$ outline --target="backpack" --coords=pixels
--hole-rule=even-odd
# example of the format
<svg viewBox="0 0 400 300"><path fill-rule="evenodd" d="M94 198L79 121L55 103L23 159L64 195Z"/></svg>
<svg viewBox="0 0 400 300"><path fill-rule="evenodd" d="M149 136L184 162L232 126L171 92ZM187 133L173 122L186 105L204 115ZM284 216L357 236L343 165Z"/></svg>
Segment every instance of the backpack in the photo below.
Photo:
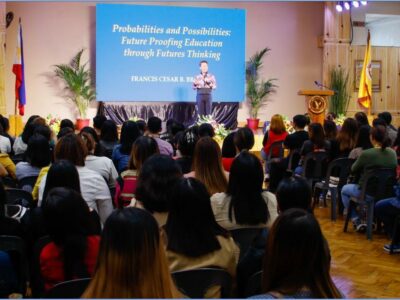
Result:
<svg viewBox="0 0 400 300"><path fill-rule="evenodd" d="M135 197L135 195L137 184L137 176L135 175L128 175L122 176L122 175L118 177L116 186L116 190L114 200L116 207L121 208L128 206L133 198Z"/></svg>

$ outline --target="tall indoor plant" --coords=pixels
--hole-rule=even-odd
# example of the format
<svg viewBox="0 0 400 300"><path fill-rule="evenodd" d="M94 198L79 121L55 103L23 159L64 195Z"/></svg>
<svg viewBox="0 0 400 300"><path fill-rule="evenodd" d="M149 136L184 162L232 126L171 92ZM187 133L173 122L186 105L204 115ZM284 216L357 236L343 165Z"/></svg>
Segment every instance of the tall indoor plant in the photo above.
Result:
<svg viewBox="0 0 400 300"><path fill-rule="evenodd" d="M332 95L329 102L329 106L330 112L334 113L338 116L341 115L345 115L347 112L350 99L349 86L349 74L342 68L333 68L330 72L330 81L329 85L330 89L334 91L334 95Z"/></svg>
<svg viewBox="0 0 400 300"><path fill-rule="evenodd" d="M246 63L246 78L247 88L246 93L250 111L250 118L247 119L247 123L248 127L255 131L258 127L259 122L258 115L259 109L269 101L268 96L275 91L276 86L273 82L277 79L267 79L269 80L260 79L260 71L263 66L263 57L271 50L268 48L263 48L260 52L256 52Z"/></svg>
<svg viewBox="0 0 400 300"><path fill-rule="evenodd" d="M77 119L77 129L79 130L84 127L89 125L89 119L87 119L87 110L91 101L95 99L96 94L91 82L91 72L87 67L87 63L81 63L81 60L84 49L82 49L75 55L69 64L63 64L55 65L55 75L63 80L65 84L65 89L67 92L67 98L75 104L79 113L80 118Z"/></svg>

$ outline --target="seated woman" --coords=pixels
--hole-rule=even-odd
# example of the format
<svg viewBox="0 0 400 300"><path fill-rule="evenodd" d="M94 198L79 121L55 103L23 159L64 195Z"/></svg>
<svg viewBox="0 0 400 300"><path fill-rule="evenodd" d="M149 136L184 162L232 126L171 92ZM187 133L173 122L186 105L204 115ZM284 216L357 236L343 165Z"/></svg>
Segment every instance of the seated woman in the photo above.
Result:
<svg viewBox="0 0 400 300"><path fill-rule="evenodd" d="M80 137L74 134L68 134L60 139L57 143L55 149L55 160L67 160L74 164L79 174L80 182L80 187L82 195L89 207L93 209L98 213L103 224L107 218L111 213L113 209L110 191L105 180L101 175L85 166L85 158L87 155L87 149L84 143ZM48 174L42 178L39 189L39 200L38 205L40 206L43 199L43 194Z"/></svg>
<svg viewBox="0 0 400 300"><path fill-rule="evenodd" d="M12 148L11 143L9 138L5 136L5 131L1 123L2 117L0 114L0 152L10 154L10 156L12 152Z"/></svg>
<svg viewBox="0 0 400 300"><path fill-rule="evenodd" d="M339 152L337 157L344 157L348 157L350 153L355 147L356 146L358 130L358 126L356 120L352 118L346 118L337 136L337 140L339 147ZM332 159L335 159L336 157L332 157Z"/></svg>
<svg viewBox="0 0 400 300"><path fill-rule="evenodd" d="M169 203L169 213L166 225L164 227L167 255L171 272L178 271L210 267L215 267L224 269L233 277L235 277L239 250L227 231L216 222L212 211L208 192L204 185L199 181L193 178L183 178L173 187ZM209 294L218 295L219 289L209 290Z"/></svg>
<svg viewBox="0 0 400 300"><path fill-rule="evenodd" d="M16 167L14 163L11 159L8 154L0 152L0 164L2 167L2 172L4 176L8 176L7 175L15 179L16 179ZM4 171L5 169L6 173L4 175Z"/></svg>
<svg viewBox="0 0 400 300"><path fill-rule="evenodd" d="M182 298L175 286L170 274L157 223L149 213L141 209L135 208L127 208L114 211L107 220L101 238L100 250L96 267L93 277L82 298L128 298Z"/></svg>
<svg viewBox="0 0 400 300"><path fill-rule="evenodd" d="M252 130L247 127L243 127L245 128L239 128L236 132L234 136L234 144L238 153L245 150L250 151L253 147L255 142L254 138L254 134Z"/></svg>
<svg viewBox="0 0 400 300"><path fill-rule="evenodd" d="M252 297L254 298L343 298L342 294L335 285L330 275L330 266L331 262L328 244L324 238L317 220L312 214L300 209L289 209L280 215L272 227L269 234L266 247L266 254L264 262L262 281L262 287L264 294Z"/></svg>
<svg viewBox="0 0 400 300"><path fill-rule="evenodd" d="M381 125L378 125L371 128L370 138L374 148L362 151L362 153L352 166L351 172L356 178L356 183L347 184L343 186L341 193L343 205L347 210L349 207L351 197L360 197L361 192L360 188L363 183L362 180L362 175L371 170L378 168L393 168L394 171L397 166L397 157L395 151L389 147L390 141L387 135L385 127ZM354 228L358 231L363 231L366 227L365 220L354 210L352 210L351 220L352 220Z"/></svg>
<svg viewBox="0 0 400 300"><path fill-rule="evenodd" d="M357 159L362 153L365 150L372 148L373 146L370 140L370 131L371 127L369 126L364 125L359 128L355 147L349 154L348 158L353 159Z"/></svg>
<svg viewBox="0 0 400 300"><path fill-rule="evenodd" d="M43 136L38 134L34 134L29 140L27 149L25 153L25 157L26 161L20 162L16 165L16 176L18 180L31 176L38 176L42 168L48 166L51 161L51 153L49 143L47 139Z"/></svg>
<svg viewBox="0 0 400 300"><path fill-rule="evenodd" d="M229 172L232 165L234 159L235 159L237 152L236 147L234 141L234 137L236 133L237 132L231 132L231 133L227 135L223 141L221 152L222 156L222 163L223 167L226 172Z"/></svg>
<svg viewBox="0 0 400 300"><path fill-rule="evenodd" d="M80 132L81 134L84 132L90 134L93 138L95 142L95 148L93 154L93 155L98 156L106 156L106 151L100 143L100 140L97 132L94 128L87 126L83 128L82 128Z"/></svg>
<svg viewBox="0 0 400 300"><path fill-rule="evenodd" d="M309 184L306 179L296 176L291 176L291 177L283 179L278 186L276 193L276 198L277 200L279 213L282 213L287 210L291 208L296 208L303 209L307 211L312 213L311 202L312 204L312 192Z"/></svg>
<svg viewBox="0 0 400 300"><path fill-rule="evenodd" d="M106 181L109 187L111 188L115 187L116 181L118 177L118 173L111 159L107 157L103 156L95 156L94 153L96 148L96 144L94 139L92 135L86 132L80 132L80 136L85 144L88 151L88 153L85 159L85 166L89 169L94 171L102 176Z"/></svg>
<svg viewBox="0 0 400 300"><path fill-rule="evenodd" d="M135 122L131 121L125 121L121 129L120 144L115 147L112 153L112 160L119 174L120 174L127 169L130 155L132 148L132 146L136 139L140 136L140 132L138 127Z"/></svg>
<svg viewBox="0 0 400 300"><path fill-rule="evenodd" d="M321 124L317 123L313 123L309 125L308 130L309 136L309 140L305 141L302 148L300 152L301 158L298 166L295 170L295 174L301 175L303 169L302 165L304 159L307 154L314 152L323 152L330 153L330 142L325 139L324 129Z"/></svg>
<svg viewBox="0 0 400 300"><path fill-rule="evenodd" d="M143 208L153 214L159 225L161 227L165 224L168 216L168 211L169 209L168 204L171 190L174 185L182 176L181 169L171 157L164 155L156 154L147 159L141 168L137 184L135 198L132 199L131 206Z"/></svg>
<svg viewBox="0 0 400 300"><path fill-rule="evenodd" d="M263 173L262 166L258 158L254 155L246 151L242 151L234 160L229 177L228 190L224 193L216 193L211 198L211 204L215 218L219 225L228 230L252 227L266 227L272 225L278 215L276 198L273 194L262 189L263 183Z"/></svg>
<svg viewBox="0 0 400 300"><path fill-rule="evenodd" d="M265 162L267 160L270 153L270 149L273 143L285 140L288 134L283 120L282 115L276 114L272 116L269 128L265 133L262 144L263 144L263 148L261 150L261 155ZM271 157L277 157L279 154L278 149L274 149ZM270 178L269 177L269 171L266 164L265 166L266 170L266 179Z"/></svg>
<svg viewBox="0 0 400 300"><path fill-rule="evenodd" d="M176 159L176 161L181 168L183 174L190 173L192 170L193 157L196 144L199 138L198 139L197 133L194 132L193 128L189 128L183 132L178 141L177 147L179 155Z"/></svg>
<svg viewBox="0 0 400 300"><path fill-rule="evenodd" d="M222 165L222 157L220 148L217 142L213 139L209 137L202 137L197 143L195 149L193 161L193 171L185 175L185 177L191 177L195 178L199 180L204 184L211 195L218 193L225 192L227 188L228 184L228 179L229 173L225 172Z"/></svg>
<svg viewBox="0 0 400 300"><path fill-rule="evenodd" d="M336 123L332 120L325 120L323 126L323 130L325 135L325 139L329 142L330 153L330 157L332 160L337 158L340 154L339 143L337 138L338 136L338 131Z"/></svg>
<svg viewBox="0 0 400 300"><path fill-rule="evenodd" d="M28 119L24 127L22 134L15 139L13 147L14 155L22 155L26 151L28 142L30 137L32 136L35 128L35 125L33 124L36 119L42 119L37 115L33 115L28 118Z"/></svg>
<svg viewBox="0 0 400 300"><path fill-rule="evenodd" d="M76 192L72 190L64 188L54 188L49 192L43 207L43 212L44 224L52 242L46 245L42 250L40 254L40 269L45 285L45 290L48 290L58 283L69 280L80 278L89 278L93 273L96 262L99 249L100 240L99 236L94 236L89 234L90 222L90 213L89 208L83 198Z"/></svg>
<svg viewBox="0 0 400 300"><path fill-rule="evenodd" d="M153 138L145 136L140 136L133 144L132 149L128 165L128 170L124 171L119 178L116 186L116 190L114 198L114 202L116 206L121 208L130 204L132 199L135 195L137 184L137 179L140 174L143 165L146 160L153 155L159 153L158 144Z"/></svg>
<svg viewBox="0 0 400 300"><path fill-rule="evenodd" d="M107 120L103 122L103 123L100 134L100 140L99 142L101 146L104 150L105 152L105 156L111 158L112 153L114 148L118 145L118 131L117 126L114 121L110 120Z"/></svg>

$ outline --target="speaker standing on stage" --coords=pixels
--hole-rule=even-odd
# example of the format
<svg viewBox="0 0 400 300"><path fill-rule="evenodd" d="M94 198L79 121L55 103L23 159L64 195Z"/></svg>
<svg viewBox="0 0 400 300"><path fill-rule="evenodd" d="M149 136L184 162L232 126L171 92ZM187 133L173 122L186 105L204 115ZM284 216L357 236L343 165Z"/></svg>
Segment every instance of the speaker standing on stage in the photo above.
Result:
<svg viewBox="0 0 400 300"><path fill-rule="evenodd" d="M216 88L216 81L215 76L208 72L208 61L202 61L199 63L200 69L200 74L195 77L193 84L193 88L197 90L196 102L198 115L211 115L212 105L212 90Z"/></svg>

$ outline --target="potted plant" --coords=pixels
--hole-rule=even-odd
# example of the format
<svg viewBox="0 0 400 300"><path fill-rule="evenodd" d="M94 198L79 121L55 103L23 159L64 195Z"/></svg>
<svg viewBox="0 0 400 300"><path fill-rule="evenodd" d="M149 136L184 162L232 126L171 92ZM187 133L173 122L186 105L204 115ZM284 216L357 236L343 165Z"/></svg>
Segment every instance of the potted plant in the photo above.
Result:
<svg viewBox="0 0 400 300"><path fill-rule="evenodd" d="M329 103L329 107L330 111L338 116L342 115L346 115L350 99L349 86L349 75L344 69L340 68L332 68L330 71L330 81L329 85L330 89L336 92L331 97Z"/></svg>
<svg viewBox="0 0 400 300"><path fill-rule="evenodd" d="M259 78L260 76L259 72L262 69L263 63L262 61L264 57L270 50L269 48L264 48L259 52L255 53L246 63L246 81L247 87L246 91L247 101L249 105L250 113L250 118L247 119L247 126L254 131L258 128L259 124L258 113L260 108L268 102L268 95L274 92L277 86L273 82L277 79L272 79L264 80Z"/></svg>
<svg viewBox="0 0 400 300"><path fill-rule="evenodd" d="M82 64L81 60L84 49L82 49L75 55L69 64L63 64L55 65L55 75L63 80L65 84L65 89L67 92L67 98L71 100L76 106L79 113L79 117L76 124L77 129L79 130L86 126L88 126L90 121L87 117L87 110L91 101L95 99L96 94L91 82L91 72L87 67L87 63Z"/></svg>

